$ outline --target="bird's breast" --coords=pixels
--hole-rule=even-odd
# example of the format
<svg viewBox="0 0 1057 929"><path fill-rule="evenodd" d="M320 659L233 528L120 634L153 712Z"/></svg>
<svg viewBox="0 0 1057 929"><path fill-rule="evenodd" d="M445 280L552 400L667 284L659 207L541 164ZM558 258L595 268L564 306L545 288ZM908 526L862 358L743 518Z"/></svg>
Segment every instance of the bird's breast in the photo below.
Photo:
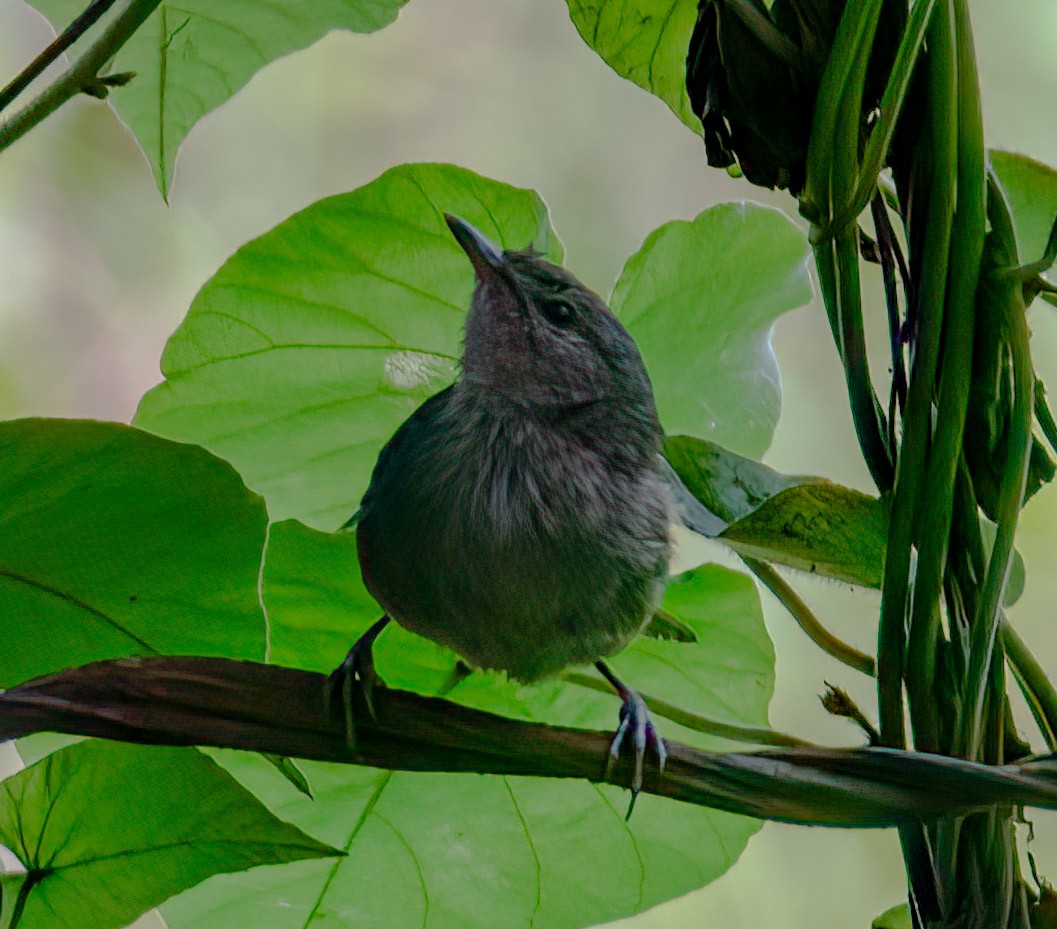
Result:
<svg viewBox="0 0 1057 929"><path fill-rule="evenodd" d="M499 428L449 431L403 462L403 473L395 476L403 492L377 492L357 532L365 581L374 596L400 624L453 649L473 665L504 670L528 681L557 671L569 664L588 662L622 649L651 615L663 589L669 555L667 491L655 468L648 465L636 471L611 467L589 448L511 421Z"/></svg>

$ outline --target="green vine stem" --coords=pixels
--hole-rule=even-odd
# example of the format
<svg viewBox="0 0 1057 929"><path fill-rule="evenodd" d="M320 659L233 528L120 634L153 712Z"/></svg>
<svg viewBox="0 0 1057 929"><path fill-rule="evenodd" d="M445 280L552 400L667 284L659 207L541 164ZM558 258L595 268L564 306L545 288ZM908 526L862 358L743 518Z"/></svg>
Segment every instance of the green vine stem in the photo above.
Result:
<svg viewBox="0 0 1057 929"><path fill-rule="evenodd" d="M1057 752L1057 691L1039 663L1008 619L1003 618L1001 625L1002 641L1008 662L1050 751Z"/></svg>
<svg viewBox="0 0 1057 929"><path fill-rule="evenodd" d="M99 71L120 49L159 5L160 0L130 0L127 4L106 28L100 36L73 65L22 110L0 127L0 151L4 150L68 101L82 92L98 78Z"/></svg>
<svg viewBox="0 0 1057 929"><path fill-rule="evenodd" d="M842 641L825 628L798 594L774 567L766 563L750 557L742 556L743 562L791 614L801 628L820 649L844 664L868 676L874 676L876 672L875 662L873 658Z"/></svg>
<svg viewBox="0 0 1057 929"><path fill-rule="evenodd" d="M641 694L651 712L694 731L744 743L782 747L818 747L807 741L768 728L740 726L715 720L693 713L657 697ZM578 671L567 671L562 674L562 679L577 686L607 694L613 694L612 686L600 678Z"/></svg>
<svg viewBox="0 0 1057 929"><path fill-rule="evenodd" d="M928 26L930 54L924 63L928 107L927 114L933 158L927 178L920 177L927 190L928 233L922 244L923 255L913 311L917 327L904 421L904 436L898 460L888 539L879 629L878 662L879 715L882 744L901 748L905 743L902 690L904 675L911 690L915 682L932 677L922 663L933 659L923 654L913 659L919 663L914 672L904 665L908 598L910 590L911 557L926 470L932 425L934 393L939 362L955 196L957 128L951 26L947 4L936 7ZM920 242L923 230L910 229L915 242ZM924 638L919 627L919 641Z"/></svg>

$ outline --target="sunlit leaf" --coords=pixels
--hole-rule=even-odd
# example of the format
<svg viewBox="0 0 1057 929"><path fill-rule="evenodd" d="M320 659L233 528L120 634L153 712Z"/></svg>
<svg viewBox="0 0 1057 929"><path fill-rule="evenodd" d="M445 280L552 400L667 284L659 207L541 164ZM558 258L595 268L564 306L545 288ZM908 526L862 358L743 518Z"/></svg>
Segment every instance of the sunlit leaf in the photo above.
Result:
<svg viewBox="0 0 1057 929"><path fill-rule="evenodd" d="M241 89L258 70L276 59L310 45L335 28L364 33L376 31L393 21L406 0L256 0L252 4L236 0L162 0L158 8L116 56L111 71L136 73L132 81L110 93L108 100L142 146L163 196L167 198L178 148L194 124ZM84 0L29 0L60 30L84 10Z"/></svg>
<svg viewBox="0 0 1057 929"><path fill-rule="evenodd" d="M616 3L605 0L567 0L570 16L582 38L615 72L662 99L685 124L695 132L701 132L700 122L692 111L685 87L685 76L687 48L697 15L697 0L632 0Z"/></svg>
<svg viewBox="0 0 1057 929"><path fill-rule="evenodd" d="M871 929L912 929L912 920L908 904L904 903L890 908L873 920L871 924Z"/></svg>
<svg viewBox="0 0 1057 929"><path fill-rule="evenodd" d="M557 261L563 254L538 196L449 165L406 165L391 170L355 192L322 200L240 249L199 292L181 326L169 341L161 362L166 381L145 396L135 417L136 424L172 438L203 444L235 464L249 485L266 496L273 519L297 518L319 528L337 529L356 509L381 446L418 404L453 380L474 279L471 264L444 224L443 212L457 213L505 247L522 248L531 243Z"/></svg>
<svg viewBox="0 0 1057 929"><path fill-rule="evenodd" d="M768 448L780 411L779 373L771 342L772 327L780 315L809 301L812 293L807 269L808 247L804 233L779 211L749 203L730 203L708 209L691 222L677 221L665 224L649 235L641 249L628 260L615 288L611 303L639 345L652 379L661 420L667 431L706 438L745 455L759 456Z"/></svg>

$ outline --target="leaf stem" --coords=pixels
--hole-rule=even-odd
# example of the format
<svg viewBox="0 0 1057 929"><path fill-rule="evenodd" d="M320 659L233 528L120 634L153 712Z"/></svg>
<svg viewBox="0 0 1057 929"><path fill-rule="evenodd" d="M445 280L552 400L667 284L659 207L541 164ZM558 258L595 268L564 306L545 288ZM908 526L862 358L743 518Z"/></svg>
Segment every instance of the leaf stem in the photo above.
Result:
<svg viewBox="0 0 1057 929"><path fill-rule="evenodd" d="M62 74L38 97L0 127L0 151L4 150L55 111L63 104L80 93L98 76L98 72L121 48L158 6L161 0L128 0L127 5L106 28L102 34L69 69Z"/></svg>
<svg viewBox="0 0 1057 929"><path fill-rule="evenodd" d="M801 628L820 649L844 664L868 676L875 676L876 666L873 658L842 641L826 629L792 587L773 566L750 557L743 556L742 560L756 576L791 614Z"/></svg>
<svg viewBox="0 0 1057 929"><path fill-rule="evenodd" d="M898 120L924 40L935 0L920 0L912 6L880 104L880 116L870 134L858 174L858 182L848 202L839 208L835 226L853 220L865 207L877 183L877 178L886 160Z"/></svg>
<svg viewBox="0 0 1057 929"><path fill-rule="evenodd" d="M813 743L767 728L747 727L723 722L696 714L656 697L640 693L651 711L664 718L697 732L746 743L784 747L812 747ZM567 671L562 674L562 679L577 686L608 694L613 692L611 685L597 677L580 671Z"/></svg>
<svg viewBox="0 0 1057 929"><path fill-rule="evenodd" d="M1003 618L1001 625L1002 640L1007 659L1050 751L1057 752L1057 691L1039 663L1008 619Z"/></svg>
<svg viewBox="0 0 1057 929"><path fill-rule="evenodd" d="M16 929L20 925L31 891L47 876L48 871L40 869L33 869L27 873L17 895L8 926L8 929Z"/></svg>
<svg viewBox="0 0 1057 929"><path fill-rule="evenodd" d="M1029 338L1023 302L1019 288L1012 286L1007 289L1000 311L1005 315L1002 321L1011 354L1013 385L1013 401L1007 429L1006 454L998 493L996 533L972 626L970 656L962 696L965 715L960 730L965 743L963 756L971 760L978 757L982 735L981 726L990 667L1000 623L1002 600L1014 554L1014 539L1026 483L1032 440L1031 425L1035 393L1035 378L1030 357ZM1011 226L1006 203L997 185L991 185L988 203L993 235L1002 236ZM1010 237L1005 247L1015 255L1014 239Z"/></svg>
<svg viewBox="0 0 1057 929"><path fill-rule="evenodd" d="M1057 453L1057 425L1047 402L1045 386L1041 379L1036 379L1034 391L1034 410L1035 416L1044 436L1052 449Z"/></svg>

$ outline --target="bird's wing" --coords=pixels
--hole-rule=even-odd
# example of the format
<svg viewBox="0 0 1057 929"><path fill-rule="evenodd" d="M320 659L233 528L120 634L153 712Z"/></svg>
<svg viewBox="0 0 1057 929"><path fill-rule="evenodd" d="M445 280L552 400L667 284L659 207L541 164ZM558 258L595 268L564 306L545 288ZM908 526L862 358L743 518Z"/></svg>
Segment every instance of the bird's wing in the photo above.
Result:
<svg viewBox="0 0 1057 929"><path fill-rule="evenodd" d="M675 509L675 514L681 523L691 530L708 538L715 538L727 528L728 523L714 513L698 500L686 486L674 469L663 456L658 455L661 465L661 471L671 490Z"/></svg>
<svg viewBox="0 0 1057 929"><path fill-rule="evenodd" d="M452 385L424 401L397 430L382 449L374 467L369 485L356 512L340 527L339 531L353 531L368 512L371 504L372 497L378 486L385 478L395 457L407 452L414 446L427 423L443 411L450 401Z"/></svg>

